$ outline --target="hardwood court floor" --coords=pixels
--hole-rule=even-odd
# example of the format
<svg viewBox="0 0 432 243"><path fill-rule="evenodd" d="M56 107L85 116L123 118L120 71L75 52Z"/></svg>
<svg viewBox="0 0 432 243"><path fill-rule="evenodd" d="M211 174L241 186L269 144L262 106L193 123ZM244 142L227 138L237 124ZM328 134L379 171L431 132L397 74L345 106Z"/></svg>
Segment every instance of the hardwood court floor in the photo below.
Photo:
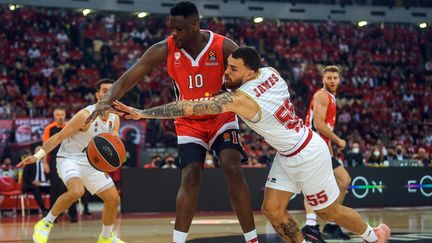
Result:
<svg viewBox="0 0 432 243"><path fill-rule="evenodd" d="M387 209L361 210L360 214L373 226L383 222L390 226L394 234L390 242L432 242L432 208L412 208L408 209ZM172 242L171 232L173 227L172 222L174 218L174 214L128 214L119 216L119 221L115 228L121 239L127 242L158 243ZM239 243L244 242L240 227L233 213L198 213L195 218L196 224L192 225L189 236L189 243ZM72 224L65 219L55 225L51 233L49 242L64 243L78 243L96 242L100 229L100 213L95 213L91 218L85 218L78 223ZM0 242L30 242L34 223L39 219L37 215L23 217L7 217L0 218ZM255 218L258 232L260 236L260 242L269 242L276 243L283 242L273 236L274 232L271 226L261 214L256 211ZM303 224L304 213L299 211L292 213L297 221ZM363 242L356 237L349 241L339 241L342 242ZM334 239L328 242L339 242Z"/></svg>

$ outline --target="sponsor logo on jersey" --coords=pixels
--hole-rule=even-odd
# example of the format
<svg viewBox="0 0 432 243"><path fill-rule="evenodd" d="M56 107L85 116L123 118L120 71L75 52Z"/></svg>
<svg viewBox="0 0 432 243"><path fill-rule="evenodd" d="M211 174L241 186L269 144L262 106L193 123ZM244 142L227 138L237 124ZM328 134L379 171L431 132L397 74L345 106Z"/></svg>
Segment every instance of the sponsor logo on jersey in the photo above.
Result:
<svg viewBox="0 0 432 243"><path fill-rule="evenodd" d="M267 181L272 183L276 183L277 179L273 177L274 178L267 178Z"/></svg>

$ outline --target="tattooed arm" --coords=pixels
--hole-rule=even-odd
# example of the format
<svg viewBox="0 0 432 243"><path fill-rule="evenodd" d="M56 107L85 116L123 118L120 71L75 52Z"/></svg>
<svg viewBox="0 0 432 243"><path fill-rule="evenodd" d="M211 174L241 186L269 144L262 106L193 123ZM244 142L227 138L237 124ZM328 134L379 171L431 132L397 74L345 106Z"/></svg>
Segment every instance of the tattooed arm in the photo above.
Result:
<svg viewBox="0 0 432 243"><path fill-rule="evenodd" d="M118 101L114 101L114 108L119 111L125 113L125 118L138 120L144 118L172 119L172 118L189 116L194 115L199 115L218 114L226 112L234 112L241 115L244 115L254 109L253 107L249 107L251 102L246 100L247 99L244 94L237 92L227 92L216 96L210 100L198 101L189 101L183 100L170 103L152 108L141 110L127 106ZM256 111L259 108L255 108Z"/></svg>

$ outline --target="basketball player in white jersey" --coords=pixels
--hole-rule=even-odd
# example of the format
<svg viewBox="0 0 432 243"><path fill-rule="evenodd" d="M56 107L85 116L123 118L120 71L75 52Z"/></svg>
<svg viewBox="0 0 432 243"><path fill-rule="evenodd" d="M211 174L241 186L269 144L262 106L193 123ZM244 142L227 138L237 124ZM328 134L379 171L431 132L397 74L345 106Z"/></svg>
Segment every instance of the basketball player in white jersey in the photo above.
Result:
<svg viewBox="0 0 432 243"><path fill-rule="evenodd" d="M16 166L19 167L34 163L43 157L59 144L62 143L57 154L57 172L67 188L67 192L61 195L55 202L47 216L38 222L34 228L33 241L37 243L44 243L48 241L49 234L53 226L54 221L58 215L70 207L71 204L79 200L85 192L84 187L91 193L100 197L104 201L104 206L102 216L102 231L98 239L98 243L113 242L122 243L122 241L115 236L112 230L117 216L117 209L120 202L120 198L112 180L109 176L104 173L93 168L88 161L85 150L90 140L95 136L101 133L111 133L118 136L120 121L118 116L114 114L109 114L107 121L102 121L99 117L85 127L84 123L94 109L95 103L77 112L62 130L48 139L40 150L32 156L28 156ZM105 94L114 81L106 79L101 79L97 84L96 97L99 101Z"/></svg>
<svg viewBox="0 0 432 243"><path fill-rule="evenodd" d="M340 192L338 199L339 204L343 204L346 193L351 182L351 178L344 166L334 157L332 146L333 142L342 150L346 147L346 142L334 133L333 129L336 123L336 92L340 83L340 72L338 66L326 66L322 71L322 76L323 88L316 91L311 100L305 124L320 135L328 146L332 157L332 167ZM325 243L324 239L322 239L316 215L305 199L304 203L306 214L306 220L305 225L301 230L306 239L316 243ZM341 230L340 226L332 222L327 222L323 228L324 233L332 238L348 240L351 238Z"/></svg>
<svg viewBox="0 0 432 243"><path fill-rule="evenodd" d="M114 102L114 107L119 115L124 115L128 119L155 118L170 118L194 115L217 114L230 111L236 113L255 131L264 137L269 144L278 150L267 180L262 210L282 239L287 242L305 242L299 227L295 220L286 210L293 193L303 193L314 210L323 219L334 222L361 236L365 241L384 243L389 237L391 232L387 225L381 224L375 228L370 227L360 216L356 211L337 203L339 192L332 170L330 153L328 147L320 136L304 125L302 120L296 116L290 98L287 83L274 68L259 68L260 58L256 50L249 47L241 47L232 52L228 59L228 64L225 74L225 86L234 91L215 96L213 100L199 101L189 101L183 100L144 110L139 110L125 105L118 101Z"/></svg>

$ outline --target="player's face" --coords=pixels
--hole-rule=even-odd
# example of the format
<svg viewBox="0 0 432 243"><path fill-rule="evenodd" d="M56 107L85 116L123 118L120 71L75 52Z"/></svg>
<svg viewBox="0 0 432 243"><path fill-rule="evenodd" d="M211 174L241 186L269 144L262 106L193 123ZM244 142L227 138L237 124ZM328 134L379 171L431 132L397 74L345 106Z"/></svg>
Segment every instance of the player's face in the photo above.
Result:
<svg viewBox="0 0 432 243"><path fill-rule="evenodd" d="M54 112L54 119L58 124L62 125L64 123L66 115L66 112L64 110L56 109Z"/></svg>
<svg viewBox="0 0 432 243"><path fill-rule="evenodd" d="M325 72L323 76L323 80L324 86L325 89L332 93L336 93L338 87L340 83L340 78L339 73L335 72Z"/></svg>
<svg viewBox="0 0 432 243"><path fill-rule="evenodd" d="M235 59L234 57L233 59L231 55L228 58L228 64L226 69L225 72L224 78L226 87L231 90L235 90L241 86L246 79L248 75L251 70L247 67L245 65L242 59L241 58Z"/></svg>
<svg viewBox="0 0 432 243"><path fill-rule="evenodd" d="M101 84L100 90L98 92L97 91L95 95L98 101L102 99L107 92L109 88L110 88L112 84Z"/></svg>
<svg viewBox="0 0 432 243"><path fill-rule="evenodd" d="M194 33L195 31L199 31L199 20L197 20L193 16L187 17L186 18L182 16L170 16L169 18L169 22L168 24L175 43L178 48L183 48L189 42L194 38Z"/></svg>

